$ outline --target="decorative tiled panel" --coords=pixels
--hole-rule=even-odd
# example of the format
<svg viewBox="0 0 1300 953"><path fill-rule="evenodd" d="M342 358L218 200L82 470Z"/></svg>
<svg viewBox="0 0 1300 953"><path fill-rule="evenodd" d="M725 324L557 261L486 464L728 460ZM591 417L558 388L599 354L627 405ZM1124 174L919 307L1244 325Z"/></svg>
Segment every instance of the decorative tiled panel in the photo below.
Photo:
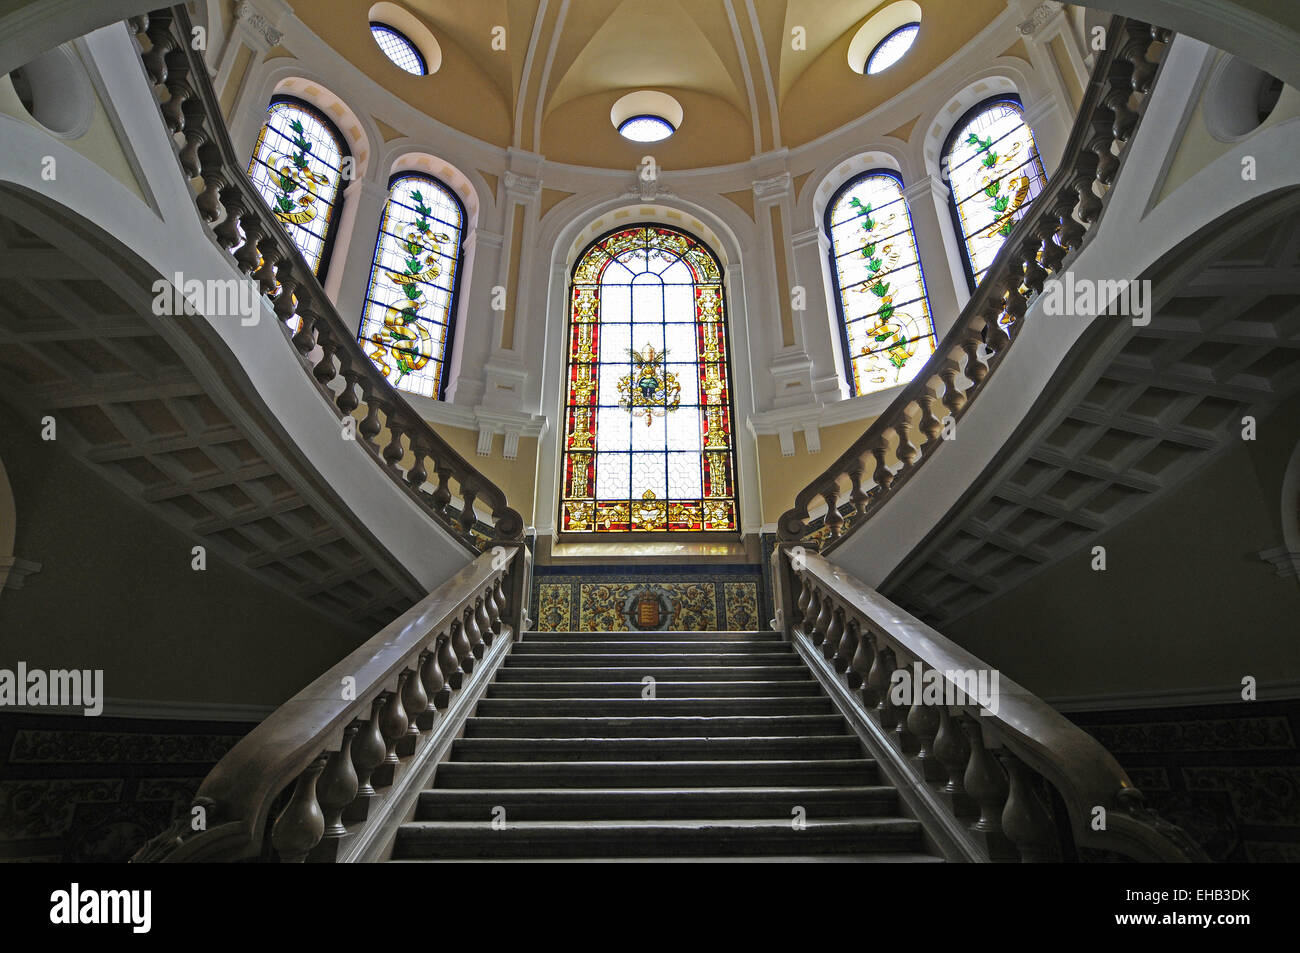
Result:
<svg viewBox="0 0 1300 953"><path fill-rule="evenodd" d="M17 713L0 716L0 862L119 862L127 860L146 840L162 831L178 813L186 810L202 779L251 726L237 723L165 722L105 717L93 718Z"/></svg>
<svg viewBox="0 0 1300 953"><path fill-rule="evenodd" d="M636 630L743 631L767 628L766 589L759 566L701 566L697 572L688 567L561 567L543 566L536 569L531 615L538 631L631 631Z"/></svg>
<svg viewBox="0 0 1300 953"><path fill-rule="evenodd" d="M1154 810L1191 833L1216 861L1295 862L1300 859L1300 749L1295 741L1300 733L1300 701L1257 702L1152 710L1072 713L1068 716L1095 737L1114 754Z"/></svg>

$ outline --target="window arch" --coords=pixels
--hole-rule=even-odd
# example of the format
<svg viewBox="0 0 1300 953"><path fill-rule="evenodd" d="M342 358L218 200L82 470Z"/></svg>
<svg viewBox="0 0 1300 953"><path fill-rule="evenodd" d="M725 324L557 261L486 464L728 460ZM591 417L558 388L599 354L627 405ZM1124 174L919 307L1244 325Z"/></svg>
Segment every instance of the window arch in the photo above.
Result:
<svg viewBox="0 0 1300 953"><path fill-rule="evenodd" d="M845 357L845 373L854 397L909 382L934 351L936 334L909 210L900 178L890 171L873 170L849 179L833 196L826 210L825 225L830 242L830 268Z"/></svg>
<svg viewBox="0 0 1300 953"><path fill-rule="evenodd" d="M426 174L410 172L394 175L377 237L358 338L371 357L396 387L441 400L447 384L445 366L452 342L463 253L465 210L458 196L442 182Z"/></svg>
<svg viewBox="0 0 1300 953"><path fill-rule="evenodd" d="M572 275L560 523L564 532L645 532L734 531L738 529L733 432L723 272L714 253L687 233L660 225L640 224L610 232L594 241L579 258Z"/></svg>
<svg viewBox="0 0 1300 953"><path fill-rule="evenodd" d="M342 135L323 113L303 101L288 97L275 97L270 104L248 168L248 175L318 277L324 277L334 236L333 227L337 219L343 166L350 153Z"/></svg>
<svg viewBox="0 0 1300 953"><path fill-rule="evenodd" d="M964 267L972 292L1015 225L1046 183L1046 176L1032 132L1024 119L1021 101L1012 95L983 101L964 115L949 135L943 151L950 188L950 206L961 242Z"/></svg>

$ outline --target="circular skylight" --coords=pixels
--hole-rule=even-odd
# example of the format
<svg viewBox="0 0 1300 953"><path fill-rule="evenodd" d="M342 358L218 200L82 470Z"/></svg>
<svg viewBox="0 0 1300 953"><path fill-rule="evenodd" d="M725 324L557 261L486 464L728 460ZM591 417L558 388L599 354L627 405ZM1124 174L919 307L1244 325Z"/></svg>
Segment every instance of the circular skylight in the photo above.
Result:
<svg viewBox="0 0 1300 953"><path fill-rule="evenodd" d="M624 137L635 142L657 142L666 139L674 134L676 130L672 124L661 117L652 115L638 115L630 118L621 123L618 128L619 133Z"/></svg>
<svg viewBox="0 0 1300 953"><path fill-rule="evenodd" d="M867 59L864 71L867 75L873 75L881 72L898 62L912 46L920 29L920 22L913 22L900 27L890 33L876 45Z"/></svg>
<svg viewBox="0 0 1300 953"><path fill-rule="evenodd" d="M406 35L392 27L382 23L371 21L370 28L373 38L390 61L406 72L415 75L424 76L429 72L424 58L417 47Z"/></svg>

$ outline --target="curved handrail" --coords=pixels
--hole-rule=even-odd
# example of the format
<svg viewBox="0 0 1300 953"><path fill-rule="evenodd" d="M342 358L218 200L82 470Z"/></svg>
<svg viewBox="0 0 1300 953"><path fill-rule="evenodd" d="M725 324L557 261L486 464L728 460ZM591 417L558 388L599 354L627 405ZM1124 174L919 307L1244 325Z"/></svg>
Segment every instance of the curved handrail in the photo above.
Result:
<svg viewBox="0 0 1300 953"><path fill-rule="evenodd" d="M326 837L344 838L353 833L339 826L357 802L377 797L370 775L383 764L401 764L402 740L412 737L410 759L421 744L426 752L434 720L445 710L494 639L511 639L518 630L527 596L528 552L521 545L485 553L312 682L253 729L224 756L202 782L188 812L174 826L145 845L133 859L140 862L225 861L258 857L264 853L267 823L283 792L292 786L295 793L275 823L271 841L283 860L302 860Z"/></svg>
<svg viewBox="0 0 1300 953"><path fill-rule="evenodd" d="M777 586L778 601L784 596L783 623L789 635L809 639L867 702L887 729L900 730L929 755L957 773L945 791L968 794L982 803L991 797L1007 836L1026 857L1051 852L1049 809L1035 800L1031 784L1017 774L1025 768L1054 787L1066 806L1070 830L1076 845L1153 861L1206 861L1208 856L1187 834L1144 807L1142 796L1118 762L1099 742L1031 692L998 673L996 711L970 698L968 672L993 672L985 662L920 621L820 555L799 547L781 547L775 555L790 587ZM915 693L913 703L902 711L888 697L899 670L908 671L914 662L952 688L952 696L967 700L954 707ZM972 781L997 768L990 758L973 771L969 764L987 752L985 738L1004 747L999 756L1007 771L1000 781L977 791ZM961 712L964 732L972 738L968 754L946 750L940 735L953 720L953 708ZM1095 822L1100 815L1106 818L1100 830Z"/></svg>
<svg viewBox="0 0 1300 953"><path fill-rule="evenodd" d="M196 206L214 239L240 273L257 282L287 331L298 324L290 339L310 373L339 415L357 417L358 441L419 504L434 519L473 552L483 548L473 532L476 520L474 501L481 499L490 509L493 521L492 541L520 541L525 527L519 512L509 506L505 493L432 429L366 355L296 247L247 176L231 142L201 53L189 42L190 20L182 5L128 20L140 44L146 73L160 95L162 116L177 145L178 162L187 181L196 182ZM453 480L462 506L451 509ZM431 472L439 479L432 491L425 489Z"/></svg>
<svg viewBox="0 0 1300 953"><path fill-rule="evenodd" d="M1160 55L1170 38L1168 32L1139 21L1115 17L1109 27L1106 44L1097 59L1059 169L1010 233L970 300L920 372L844 453L797 494L794 505L779 518L777 532L783 542L809 539L809 505L819 498L826 502L825 552L861 525L944 443L945 418L957 422L996 370L1021 331L1028 306L1051 276L1059 275L1087 241L1101 215L1124 150L1133 135L1159 65L1147 52L1156 43ZM845 479L853 512L847 519L838 511ZM926 438L919 446L911 439L918 430Z"/></svg>

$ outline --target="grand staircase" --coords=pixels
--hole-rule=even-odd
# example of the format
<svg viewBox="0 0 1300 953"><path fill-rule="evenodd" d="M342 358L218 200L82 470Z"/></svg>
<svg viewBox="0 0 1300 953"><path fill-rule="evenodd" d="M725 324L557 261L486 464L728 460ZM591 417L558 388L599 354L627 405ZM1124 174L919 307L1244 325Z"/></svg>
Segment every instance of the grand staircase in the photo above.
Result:
<svg viewBox="0 0 1300 953"><path fill-rule="evenodd" d="M763 859L936 861L924 848L920 822L903 815L898 798L800 658L777 632L526 632L505 661L417 804L414 818L397 829L393 860Z"/></svg>

